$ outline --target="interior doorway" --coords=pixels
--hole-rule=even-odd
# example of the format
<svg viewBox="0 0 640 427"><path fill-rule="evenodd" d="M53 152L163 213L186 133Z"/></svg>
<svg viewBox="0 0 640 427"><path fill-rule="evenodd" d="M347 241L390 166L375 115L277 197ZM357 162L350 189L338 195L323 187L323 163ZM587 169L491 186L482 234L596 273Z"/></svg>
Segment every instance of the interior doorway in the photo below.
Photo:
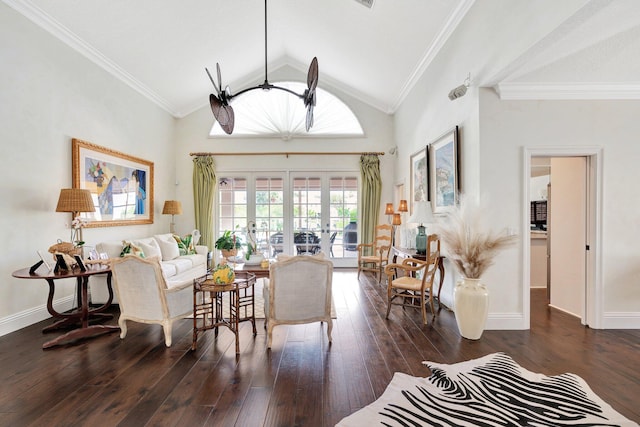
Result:
<svg viewBox="0 0 640 427"><path fill-rule="evenodd" d="M523 307L526 323L530 329L530 296L532 280L536 280L532 265L535 249L531 242L540 230L532 226L532 202L538 195L534 194L530 184L533 172L540 158L558 159L557 167L563 170L563 164L571 164L572 159L578 163L582 162L584 167L579 186L584 186L583 222L571 222L572 232L583 231L583 242L573 245L571 249L562 248L562 245L551 245L549 251L549 267L551 291L550 295L551 303L559 308L579 316L582 324L595 328L601 328L603 311L602 306L603 299L601 277L601 223L602 201L601 186L602 154L600 148L560 148L524 149L525 177L525 205L523 223L523 263L525 275L523 282ZM566 240L564 227L556 225L560 234L554 233L553 226L556 221L551 220L554 210L554 199L558 209L566 200L556 198L552 183L550 193L545 196L550 200L549 221L546 232L553 236L549 240L561 243ZM583 275L581 279L558 277L558 272L570 271L565 259L578 262L572 267L572 273L581 269ZM562 280L573 282L574 287L577 279L580 283L574 290L562 289ZM568 180L561 185L569 187L567 199L574 196L570 190L577 185L575 181ZM572 251L564 254L565 260L553 260L554 248L562 256L563 252ZM559 280L556 284L560 289L554 289L553 269ZM553 291L557 291L555 297L555 305Z"/></svg>
<svg viewBox="0 0 640 427"><path fill-rule="evenodd" d="M587 179L586 167L589 158L581 157L532 157L530 194L531 202L531 258L530 269L531 289L542 288L546 290L546 304L584 320L585 304L587 234L586 236L587 201L586 187Z"/></svg>

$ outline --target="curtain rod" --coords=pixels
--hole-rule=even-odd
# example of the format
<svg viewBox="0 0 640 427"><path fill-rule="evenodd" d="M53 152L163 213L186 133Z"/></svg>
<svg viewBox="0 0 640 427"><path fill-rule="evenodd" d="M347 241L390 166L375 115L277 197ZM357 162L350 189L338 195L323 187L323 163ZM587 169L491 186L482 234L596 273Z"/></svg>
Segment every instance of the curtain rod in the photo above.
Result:
<svg viewBox="0 0 640 427"><path fill-rule="evenodd" d="M225 156L229 155L240 156L254 156L277 155L283 155L287 157L287 158L292 155L362 155L384 155L384 152L244 152L240 153L224 152L219 153L207 152L192 152L189 156Z"/></svg>

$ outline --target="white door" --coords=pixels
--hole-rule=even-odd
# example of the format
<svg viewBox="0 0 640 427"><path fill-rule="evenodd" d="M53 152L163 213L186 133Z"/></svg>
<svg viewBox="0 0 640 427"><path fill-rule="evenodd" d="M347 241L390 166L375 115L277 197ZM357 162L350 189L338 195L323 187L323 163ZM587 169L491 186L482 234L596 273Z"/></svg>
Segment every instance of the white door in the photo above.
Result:
<svg viewBox="0 0 640 427"><path fill-rule="evenodd" d="M293 252L297 254L312 254L322 251L329 256L337 267L355 267L357 258L356 246L357 238L358 173L329 172L305 173L291 173L291 219L290 238L293 242Z"/></svg>
<svg viewBox="0 0 640 427"><path fill-rule="evenodd" d="M550 304L555 307L584 319L585 314L584 308L586 281L587 211L587 194L586 190L587 164L587 157L553 157L551 161L551 173L550 180L551 184L548 238L550 247Z"/></svg>

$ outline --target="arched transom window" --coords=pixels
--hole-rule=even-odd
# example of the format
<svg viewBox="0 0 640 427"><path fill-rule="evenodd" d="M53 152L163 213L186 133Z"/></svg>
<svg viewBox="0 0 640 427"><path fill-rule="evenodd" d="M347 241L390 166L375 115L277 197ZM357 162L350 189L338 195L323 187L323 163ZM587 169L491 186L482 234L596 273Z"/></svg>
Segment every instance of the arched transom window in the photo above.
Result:
<svg viewBox="0 0 640 427"><path fill-rule="evenodd" d="M268 91L256 90L248 92L234 99L232 104L235 115L235 124L232 136L261 136L282 138L287 140L294 136L310 137L317 136L363 136L364 132L356 116L348 106L334 95L318 87L316 91L317 102L314 111L314 124L308 133L305 128L306 110L301 99L286 92L275 89ZM297 93L303 93L307 85L297 82L278 82L277 85L290 89ZM210 132L210 137L228 137L216 121Z"/></svg>

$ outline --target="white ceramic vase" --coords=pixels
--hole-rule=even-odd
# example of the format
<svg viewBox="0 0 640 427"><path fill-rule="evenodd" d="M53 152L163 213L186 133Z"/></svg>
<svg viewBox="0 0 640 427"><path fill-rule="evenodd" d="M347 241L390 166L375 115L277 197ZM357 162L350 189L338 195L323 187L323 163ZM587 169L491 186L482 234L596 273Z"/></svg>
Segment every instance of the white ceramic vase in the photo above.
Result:
<svg viewBox="0 0 640 427"><path fill-rule="evenodd" d="M456 321L461 335L465 338L473 340L478 340L483 333L488 315L489 295L487 288L480 283L480 279L475 279L463 278L457 284L454 290L455 312Z"/></svg>

